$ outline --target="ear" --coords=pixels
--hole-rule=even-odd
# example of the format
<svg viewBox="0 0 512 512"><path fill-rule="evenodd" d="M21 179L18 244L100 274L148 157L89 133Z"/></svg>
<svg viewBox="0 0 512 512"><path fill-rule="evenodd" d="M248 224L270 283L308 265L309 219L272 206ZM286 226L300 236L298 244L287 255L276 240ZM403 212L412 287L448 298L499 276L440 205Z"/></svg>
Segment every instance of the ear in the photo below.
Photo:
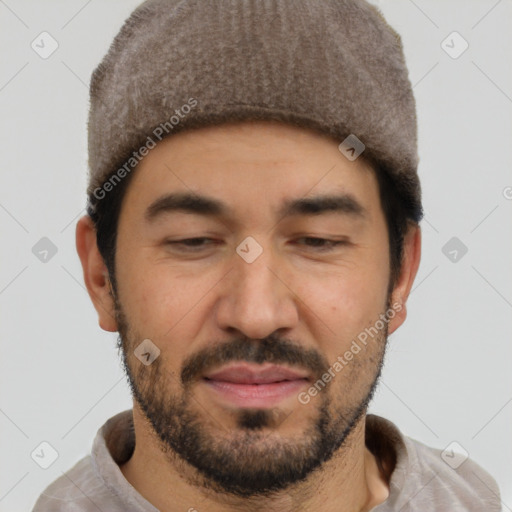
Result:
<svg viewBox="0 0 512 512"><path fill-rule="evenodd" d="M407 315L406 303L419 267L421 256L421 231L419 225L410 225L404 238L403 256L400 274L392 292L391 301L391 305L397 314L389 321L388 328L388 334L391 334L403 324Z"/></svg>
<svg viewBox="0 0 512 512"><path fill-rule="evenodd" d="M115 320L114 310L114 303L111 293L111 285L106 266L97 246L96 231L92 219L88 216L84 216L77 222L76 233L76 248L82 264L84 280L89 295L98 314L100 327L106 331L113 332L117 331L117 324Z"/></svg>

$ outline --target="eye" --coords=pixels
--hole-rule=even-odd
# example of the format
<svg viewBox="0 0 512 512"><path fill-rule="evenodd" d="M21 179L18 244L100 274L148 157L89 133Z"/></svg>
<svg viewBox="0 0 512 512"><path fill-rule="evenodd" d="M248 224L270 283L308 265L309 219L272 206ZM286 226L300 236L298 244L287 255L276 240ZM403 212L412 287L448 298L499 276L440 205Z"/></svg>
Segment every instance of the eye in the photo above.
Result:
<svg viewBox="0 0 512 512"><path fill-rule="evenodd" d="M193 250L202 249L219 243L215 240L210 238L204 237L197 237L195 238L184 239L180 240L168 241L166 243L175 247L180 250Z"/></svg>
<svg viewBox="0 0 512 512"><path fill-rule="evenodd" d="M302 237L296 240L300 241L304 241L306 243L302 244L310 248L315 248L321 251L328 251L334 249L335 247L348 243L345 241L340 241L327 239L316 237Z"/></svg>
<svg viewBox="0 0 512 512"><path fill-rule="evenodd" d="M198 237L179 240L170 240L165 243L170 245L177 249L176 250L197 252L204 249L210 248L221 243L217 240L206 237ZM314 249L320 252L327 252L347 243L347 241L333 240L317 237L303 237L296 239L296 242L310 249Z"/></svg>

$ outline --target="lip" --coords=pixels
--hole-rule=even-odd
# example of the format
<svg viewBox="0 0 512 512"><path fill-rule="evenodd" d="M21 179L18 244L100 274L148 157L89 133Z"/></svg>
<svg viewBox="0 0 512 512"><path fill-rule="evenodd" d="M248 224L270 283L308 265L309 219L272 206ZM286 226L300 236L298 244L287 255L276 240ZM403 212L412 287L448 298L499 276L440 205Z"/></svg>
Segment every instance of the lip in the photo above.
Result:
<svg viewBox="0 0 512 512"><path fill-rule="evenodd" d="M272 364L256 365L235 363L205 375L202 382L223 402L238 407L263 408L272 407L291 395L299 392L309 380L309 376L306 372L282 366Z"/></svg>
<svg viewBox="0 0 512 512"><path fill-rule="evenodd" d="M261 365L256 365L236 363L224 367L219 370L210 373L204 376L209 380L228 382L238 384L266 384L284 381L290 381L308 378L308 373L287 367L268 363Z"/></svg>

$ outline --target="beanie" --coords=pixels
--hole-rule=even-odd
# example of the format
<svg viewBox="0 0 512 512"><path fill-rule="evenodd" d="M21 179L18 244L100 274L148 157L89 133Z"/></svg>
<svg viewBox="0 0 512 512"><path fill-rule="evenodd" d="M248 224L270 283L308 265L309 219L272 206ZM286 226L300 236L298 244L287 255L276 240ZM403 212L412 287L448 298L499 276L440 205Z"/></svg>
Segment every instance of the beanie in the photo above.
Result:
<svg viewBox="0 0 512 512"><path fill-rule="evenodd" d="M184 130L236 121L259 120L277 120L323 133L342 143L348 140L364 149L364 157L390 176L401 198L417 222L422 214L420 185L418 176L417 133L415 104L400 38L374 6L362 0L147 0L138 7L125 22L102 61L92 74L90 86L90 110L88 122L89 198L101 199L105 182L116 174L120 180L162 139Z"/></svg>

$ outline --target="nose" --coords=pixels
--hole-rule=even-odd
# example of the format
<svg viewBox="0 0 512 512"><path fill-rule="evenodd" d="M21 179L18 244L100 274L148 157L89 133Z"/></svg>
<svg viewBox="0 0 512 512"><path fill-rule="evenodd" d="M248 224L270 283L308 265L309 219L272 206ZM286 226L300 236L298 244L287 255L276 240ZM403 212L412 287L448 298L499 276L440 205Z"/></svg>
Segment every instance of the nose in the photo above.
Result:
<svg viewBox="0 0 512 512"><path fill-rule="evenodd" d="M287 276L277 258L275 258L270 250L264 250L262 254L250 264L236 254L233 259L234 266L223 281L216 310L218 326L224 330L231 331L235 330L252 339L263 339L278 330L286 330L294 327L298 321L298 314L296 298L286 281Z"/></svg>

